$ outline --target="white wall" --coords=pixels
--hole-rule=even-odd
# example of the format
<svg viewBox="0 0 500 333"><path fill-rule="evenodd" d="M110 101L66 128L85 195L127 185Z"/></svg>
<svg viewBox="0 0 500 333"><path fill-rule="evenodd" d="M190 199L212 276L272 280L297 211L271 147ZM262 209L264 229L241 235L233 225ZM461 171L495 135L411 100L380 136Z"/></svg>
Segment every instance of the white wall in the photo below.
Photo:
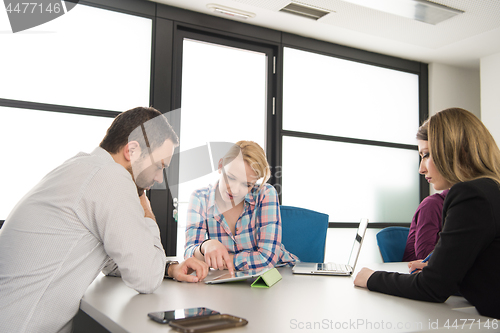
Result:
<svg viewBox="0 0 500 333"><path fill-rule="evenodd" d="M433 115L439 111L451 107L459 107L467 110L473 113L479 118L481 118L481 98L480 71L478 70L463 68L436 63L431 63L429 66L429 115ZM430 187L430 194L436 193L432 185Z"/></svg>
<svg viewBox="0 0 500 333"><path fill-rule="evenodd" d="M498 145L500 145L500 53L481 58L480 63L481 100L481 119L493 136Z"/></svg>
<svg viewBox="0 0 500 333"><path fill-rule="evenodd" d="M432 115L443 109L451 107L459 107L472 112L479 117L481 116L481 100L480 77L480 70L469 69L452 66L436 63L431 63L429 66L429 114Z"/></svg>

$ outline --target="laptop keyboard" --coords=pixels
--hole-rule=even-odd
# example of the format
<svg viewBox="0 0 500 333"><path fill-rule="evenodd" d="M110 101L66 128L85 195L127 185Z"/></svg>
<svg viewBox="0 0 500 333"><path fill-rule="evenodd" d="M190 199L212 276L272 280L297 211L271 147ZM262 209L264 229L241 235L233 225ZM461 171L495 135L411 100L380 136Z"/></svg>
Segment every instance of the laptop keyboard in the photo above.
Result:
<svg viewBox="0 0 500 333"><path fill-rule="evenodd" d="M317 270L320 271L326 271L345 272L349 272L350 270L348 266L344 264L328 263L318 263L317 266Z"/></svg>

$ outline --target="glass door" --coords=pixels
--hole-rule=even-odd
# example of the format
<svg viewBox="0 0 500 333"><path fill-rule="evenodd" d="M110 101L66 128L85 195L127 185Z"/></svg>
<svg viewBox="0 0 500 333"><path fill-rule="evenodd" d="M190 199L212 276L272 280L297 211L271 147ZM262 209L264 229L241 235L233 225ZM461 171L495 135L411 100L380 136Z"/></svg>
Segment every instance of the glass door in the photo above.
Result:
<svg viewBox="0 0 500 333"><path fill-rule="evenodd" d="M212 36L202 35L181 31L177 37L176 45L181 47L182 52L176 52L178 65L174 80L175 89L174 100L178 122L174 126L179 133L180 141L178 160L169 168L168 181L174 208L172 216L177 226L177 255L181 256L184 252L186 219L189 197L194 190L213 184L218 178L217 168L213 167L218 162L210 160L213 156L202 152L208 152L207 147L218 142L235 143L241 140L255 141L266 150L268 143L266 139L268 124L273 121L272 103L273 91L273 49ZM205 168L210 164L213 168Z"/></svg>

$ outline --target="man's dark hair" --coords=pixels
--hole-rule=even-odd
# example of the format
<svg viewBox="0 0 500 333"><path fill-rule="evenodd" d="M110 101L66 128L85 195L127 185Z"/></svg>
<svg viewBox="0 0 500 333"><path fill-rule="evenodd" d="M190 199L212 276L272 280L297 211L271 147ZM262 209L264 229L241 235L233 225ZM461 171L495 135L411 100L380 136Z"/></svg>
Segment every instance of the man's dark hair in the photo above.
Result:
<svg viewBox="0 0 500 333"><path fill-rule="evenodd" d="M163 115L157 110L151 107L136 107L136 108L126 111L118 115L114 120L100 144L100 147L112 154L116 153L130 141L135 140L139 142L143 153L148 153L148 147L144 145L145 142L150 145L151 150L154 150L162 145L167 140L171 140L176 147L179 143L179 139L171 126ZM147 133L147 139L144 138L143 133ZM149 121L157 117L161 117L154 121ZM134 138L138 133L141 137ZM137 131L138 127L142 129Z"/></svg>

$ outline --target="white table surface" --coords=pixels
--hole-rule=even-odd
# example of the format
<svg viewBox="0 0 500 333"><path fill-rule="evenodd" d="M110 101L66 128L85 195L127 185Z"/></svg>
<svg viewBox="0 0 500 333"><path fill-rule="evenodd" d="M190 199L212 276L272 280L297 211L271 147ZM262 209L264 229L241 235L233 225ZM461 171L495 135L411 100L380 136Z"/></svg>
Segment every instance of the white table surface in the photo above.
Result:
<svg viewBox="0 0 500 333"><path fill-rule="evenodd" d="M446 322L450 327L455 320L462 326L464 320L468 320L463 328L470 332L476 331L478 323L485 323L489 318L481 316L463 297L451 296L446 303L433 303L416 301L369 291L363 288L354 287L353 282L354 277L297 275L292 274L291 268L283 267L278 269L283 279L269 289L255 288L250 287L253 280L214 285L182 283L166 279L154 294L140 294L126 286L120 278L100 275L89 287L81 302L81 309L111 332L176 332L167 325L157 323L148 318L147 313L152 312L197 307L204 307L247 319L249 324L243 327L223 330L228 333L237 332L352 332L408 332L445 330L450 332L459 330L455 328L445 329ZM370 268L391 271L407 272L406 263L371 264ZM480 332L495 332L500 330L487 329L482 327Z"/></svg>

